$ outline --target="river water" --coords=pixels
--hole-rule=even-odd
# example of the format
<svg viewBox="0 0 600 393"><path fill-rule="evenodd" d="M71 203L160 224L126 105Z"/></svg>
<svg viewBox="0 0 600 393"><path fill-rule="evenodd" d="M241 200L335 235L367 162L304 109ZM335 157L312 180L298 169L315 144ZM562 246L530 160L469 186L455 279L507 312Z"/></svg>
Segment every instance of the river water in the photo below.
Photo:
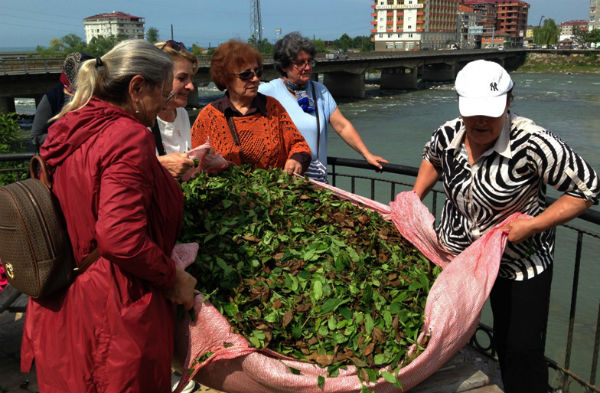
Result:
<svg viewBox="0 0 600 393"><path fill-rule="evenodd" d="M368 85L366 98L338 102L341 111L352 122L371 151L397 164L418 166L421 160L421 152L424 144L441 123L457 116L457 100L451 84L424 86L421 90L407 91L380 91L376 85ZM600 75L577 74L513 73L515 98L511 109L518 114L530 118L558 135L596 169L600 172ZM592 359L592 349L600 304L600 239L585 237L576 312L574 341L570 368L587 380L590 375ZM564 365L575 255L576 233L560 227L557 232L554 279L552 289L547 341L547 356ZM334 132L330 132L328 140L330 156L362 158L341 140ZM223 94L210 85L199 89L200 107ZM482 321L491 326L492 320L488 304L482 313ZM600 229L575 219L574 223L600 233ZM390 195L385 194L375 197L382 202L389 203ZM572 391L581 391L576 386L572 386Z"/></svg>

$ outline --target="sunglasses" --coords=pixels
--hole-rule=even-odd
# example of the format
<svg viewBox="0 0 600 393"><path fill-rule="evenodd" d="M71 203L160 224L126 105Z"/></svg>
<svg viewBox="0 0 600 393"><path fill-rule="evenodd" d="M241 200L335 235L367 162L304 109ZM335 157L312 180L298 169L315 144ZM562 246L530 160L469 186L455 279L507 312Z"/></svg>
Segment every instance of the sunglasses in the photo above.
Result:
<svg viewBox="0 0 600 393"><path fill-rule="evenodd" d="M247 81L252 80L255 74L257 78L258 78L262 77L263 73L263 68L255 68L254 70L250 69L248 69L239 73L235 74L237 77L243 81Z"/></svg>
<svg viewBox="0 0 600 393"><path fill-rule="evenodd" d="M298 68L305 68L307 65L311 67L311 68L315 66L316 65L316 61L313 59L309 59L311 60L297 61L291 63Z"/></svg>
<svg viewBox="0 0 600 393"><path fill-rule="evenodd" d="M175 50L176 51L178 51L185 47L185 45L181 42L176 41L172 40L169 40L165 42L161 48L162 51L166 46L167 46Z"/></svg>

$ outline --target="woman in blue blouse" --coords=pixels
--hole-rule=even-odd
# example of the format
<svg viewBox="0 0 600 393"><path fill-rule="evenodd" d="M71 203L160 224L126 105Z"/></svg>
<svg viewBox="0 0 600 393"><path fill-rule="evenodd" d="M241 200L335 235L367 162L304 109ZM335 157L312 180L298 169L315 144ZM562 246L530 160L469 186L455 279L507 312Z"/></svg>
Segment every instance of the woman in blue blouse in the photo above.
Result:
<svg viewBox="0 0 600 393"><path fill-rule="evenodd" d="M358 133L350 121L344 117L327 88L323 84L311 80L312 71L315 64L314 59L316 52L314 45L311 41L297 33L290 33L275 43L273 56L276 69L283 76L268 83L260 85L259 92L274 97L282 104L309 145L312 152L312 161L305 175L309 177L327 183L327 123L331 123L333 128L345 142L364 157L366 161L378 169L382 168L381 163L388 163L386 160L369 152Z"/></svg>
<svg viewBox="0 0 600 393"><path fill-rule="evenodd" d="M527 213L532 218L516 220L506 226L509 241L503 255L498 276L491 294L491 303L494 319L494 346L498 354L505 392L547 393L548 373L544 358L545 338L553 260L555 227L576 217L597 201L600 191L597 173L560 139L528 119L509 112L512 96L513 81L505 70L494 62L478 60L467 64L458 74L455 83L461 116L442 125L425 146L423 158L413 190L423 199L440 177L447 197L436 232L440 243L453 253L458 254L488 230L515 212ZM546 183L564 193L557 201L544 208Z"/></svg>

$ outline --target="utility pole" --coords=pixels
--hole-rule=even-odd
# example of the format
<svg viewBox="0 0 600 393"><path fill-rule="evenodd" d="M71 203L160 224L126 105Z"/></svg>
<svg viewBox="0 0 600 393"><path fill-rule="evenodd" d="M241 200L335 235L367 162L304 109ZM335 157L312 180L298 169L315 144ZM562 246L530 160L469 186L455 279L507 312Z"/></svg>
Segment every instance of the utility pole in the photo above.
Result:
<svg viewBox="0 0 600 393"><path fill-rule="evenodd" d="M262 27L262 23L260 7L260 0L252 0L252 8L251 31L251 35L256 39L258 44L263 40L262 32L263 28Z"/></svg>

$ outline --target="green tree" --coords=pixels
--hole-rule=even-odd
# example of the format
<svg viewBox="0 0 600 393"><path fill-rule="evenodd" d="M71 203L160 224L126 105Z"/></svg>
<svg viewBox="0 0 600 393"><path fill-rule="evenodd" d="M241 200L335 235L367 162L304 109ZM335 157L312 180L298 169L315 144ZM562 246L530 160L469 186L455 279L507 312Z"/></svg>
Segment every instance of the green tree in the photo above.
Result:
<svg viewBox="0 0 600 393"><path fill-rule="evenodd" d="M362 52L373 51L374 49L374 42L372 41L370 36L357 36L352 39L352 46L354 49L358 49Z"/></svg>
<svg viewBox="0 0 600 393"><path fill-rule="evenodd" d="M253 35L248 39L248 43L256 48L260 53L265 54L272 54L273 52L273 45L266 39L264 39L260 41Z"/></svg>
<svg viewBox="0 0 600 393"><path fill-rule="evenodd" d="M322 39L314 39L310 41L314 44L317 53L323 53L327 51L327 49L325 43Z"/></svg>
<svg viewBox="0 0 600 393"><path fill-rule="evenodd" d="M586 36L585 42L592 43L600 43L600 29L595 29L591 31L590 30Z"/></svg>
<svg viewBox="0 0 600 393"><path fill-rule="evenodd" d="M338 39L334 40L334 46L339 49L346 51L351 48L352 48L353 44L353 42L351 38L345 33Z"/></svg>
<svg viewBox="0 0 600 393"><path fill-rule="evenodd" d="M106 37L104 36L100 36L92 38L88 44L85 52L94 57L98 57L103 55L111 49L119 42L128 38L125 36L120 35L118 36L111 35Z"/></svg>
<svg viewBox="0 0 600 393"><path fill-rule="evenodd" d="M40 57L65 57L69 53L79 51L86 52L86 45L82 38L74 34L68 34L59 39L60 38L53 38L51 39L47 48L37 45L36 51Z"/></svg>
<svg viewBox="0 0 600 393"><path fill-rule="evenodd" d="M151 27L150 27L146 33L146 39L150 42L155 43L159 41L159 32L157 28Z"/></svg>
<svg viewBox="0 0 600 393"><path fill-rule="evenodd" d="M86 47L85 43L81 37L74 34L69 34L61 38L64 45L64 50L66 54L73 52L85 52Z"/></svg>
<svg viewBox="0 0 600 393"><path fill-rule="evenodd" d="M574 26L573 31L573 41L575 44L582 45L586 40L588 33L586 29L582 29L577 26Z"/></svg>
<svg viewBox="0 0 600 393"><path fill-rule="evenodd" d="M204 53L204 48L199 46L195 44L192 44L191 53L196 56L202 56Z"/></svg>
<svg viewBox="0 0 600 393"><path fill-rule="evenodd" d="M17 121L19 116L15 113L0 113L0 154L23 152L24 147L21 141L21 131ZM5 173L0 173L0 185L8 184L19 180L23 180L27 175L27 171L15 172L17 171L12 171ZM12 162L0 162L0 169L5 169L26 168L30 165L26 162L21 162L16 161Z"/></svg>
<svg viewBox="0 0 600 393"><path fill-rule="evenodd" d="M47 48L39 45L36 47L36 51L40 57L65 57L65 46L62 40L57 38L52 38Z"/></svg>
<svg viewBox="0 0 600 393"><path fill-rule="evenodd" d="M544 46L553 45L557 43L559 38L559 29L554 20L552 19L546 19L541 27L539 26L534 28L534 41L536 44Z"/></svg>

